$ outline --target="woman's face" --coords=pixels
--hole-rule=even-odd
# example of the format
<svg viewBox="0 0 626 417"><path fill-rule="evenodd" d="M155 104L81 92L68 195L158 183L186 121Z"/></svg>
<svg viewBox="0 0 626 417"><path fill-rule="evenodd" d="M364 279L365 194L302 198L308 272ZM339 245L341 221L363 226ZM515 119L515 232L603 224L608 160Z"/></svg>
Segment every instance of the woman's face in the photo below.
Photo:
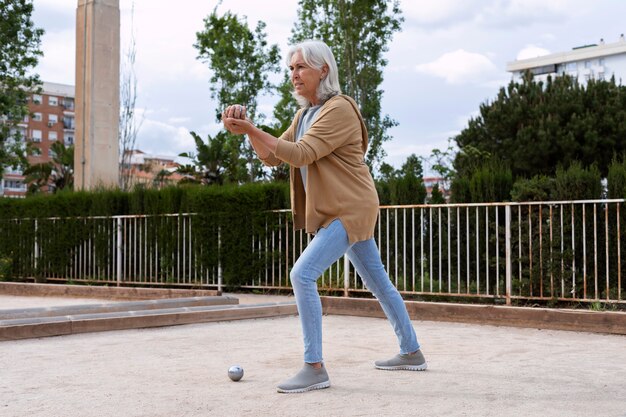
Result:
<svg viewBox="0 0 626 417"><path fill-rule="evenodd" d="M296 93L306 98L313 105L318 105L317 89L322 78L326 76L327 72L326 66L319 70L308 65L305 62L300 51L296 51L292 56L289 68L291 72L291 80Z"/></svg>

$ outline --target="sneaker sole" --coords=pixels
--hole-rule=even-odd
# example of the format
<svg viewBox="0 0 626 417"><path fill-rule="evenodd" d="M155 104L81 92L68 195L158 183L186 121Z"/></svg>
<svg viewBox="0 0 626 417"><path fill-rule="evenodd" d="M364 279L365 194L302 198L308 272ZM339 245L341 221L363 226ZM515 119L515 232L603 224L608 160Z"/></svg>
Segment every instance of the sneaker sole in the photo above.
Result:
<svg viewBox="0 0 626 417"><path fill-rule="evenodd" d="M308 387L291 389L285 389L277 388L277 392L282 393L302 393L314 390L324 389L330 387L330 383L329 381L325 381L325 382L320 383L309 386Z"/></svg>
<svg viewBox="0 0 626 417"><path fill-rule="evenodd" d="M378 369L385 370L399 370L420 371L424 371L428 368L426 363L423 364L419 365L404 365L388 366L376 365L374 366Z"/></svg>

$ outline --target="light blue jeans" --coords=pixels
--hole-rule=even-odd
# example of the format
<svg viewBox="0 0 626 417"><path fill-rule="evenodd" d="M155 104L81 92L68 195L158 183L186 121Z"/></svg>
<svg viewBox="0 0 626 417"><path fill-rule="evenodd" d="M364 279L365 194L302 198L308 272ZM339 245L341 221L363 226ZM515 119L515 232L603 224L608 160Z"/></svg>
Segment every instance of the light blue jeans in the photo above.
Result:
<svg viewBox="0 0 626 417"><path fill-rule="evenodd" d="M339 219L335 220L326 228L321 228L303 252L293 267L290 276L295 296L304 338L304 362L311 363L323 361L322 350L322 311L321 302L317 288L317 281L324 271L343 255L347 253L348 257L366 286L379 301L397 336L401 353L410 353L418 350L420 346L403 301L398 291L392 284L384 268L374 239L357 242L350 246L347 233Z"/></svg>

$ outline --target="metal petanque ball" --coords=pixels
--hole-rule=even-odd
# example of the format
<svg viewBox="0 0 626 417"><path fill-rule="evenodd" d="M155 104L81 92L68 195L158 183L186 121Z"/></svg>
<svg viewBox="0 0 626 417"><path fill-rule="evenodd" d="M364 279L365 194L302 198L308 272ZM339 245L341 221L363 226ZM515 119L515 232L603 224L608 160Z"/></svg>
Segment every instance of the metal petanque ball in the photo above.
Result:
<svg viewBox="0 0 626 417"><path fill-rule="evenodd" d="M243 377L244 373L244 371L242 367L238 365L234 365L229 368L228 373L229 378L233 381L238 381Z"/></svg>

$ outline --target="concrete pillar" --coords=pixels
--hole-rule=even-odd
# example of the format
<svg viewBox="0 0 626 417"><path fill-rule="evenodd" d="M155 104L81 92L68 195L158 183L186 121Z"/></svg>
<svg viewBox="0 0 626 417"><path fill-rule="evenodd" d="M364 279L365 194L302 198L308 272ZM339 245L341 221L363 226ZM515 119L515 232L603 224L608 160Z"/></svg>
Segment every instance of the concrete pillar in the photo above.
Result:
<svg viewBox="0 0 626 417"><path fill-rule="evenodd" d="M92 189L100 187L118 187L119 144L118 139L119 114L120 52L120 17L119 0L78 0L76 32L76 79L75 183L75 189Z"/></svg>

